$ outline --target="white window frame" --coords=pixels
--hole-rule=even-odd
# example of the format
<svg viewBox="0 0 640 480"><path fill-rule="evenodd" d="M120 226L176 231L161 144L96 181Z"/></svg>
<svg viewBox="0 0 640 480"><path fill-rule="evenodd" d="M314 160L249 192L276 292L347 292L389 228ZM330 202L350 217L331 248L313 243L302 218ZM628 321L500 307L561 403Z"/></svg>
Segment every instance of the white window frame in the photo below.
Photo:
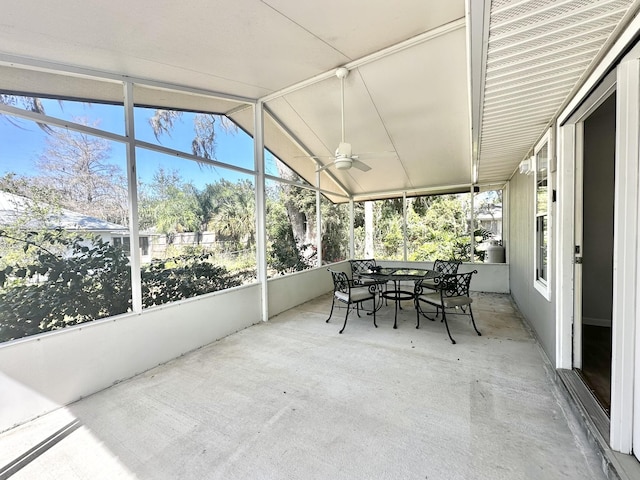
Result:
<svg viewBox="0 0 640 480"><path fill-rule="evenodd" d="M553 188L551 170L551 165L553 160L554 150L551 139L551 130L548 130L535 147L532 160L533 180L533 245L534 251L533 260L533 283L536 290L548 300L552 299L551 298L550 288L552 267L551 269L552 228L553 221L552 214L552 196ZM547 197L546 210L544 213L538 211L538 186L539 164L539 154L546 145L547 155L546 164ZM538 228L539 223L539 219L546 216L547 247L545 253L546 270L544 276L540 276L541 255L540 236Z"/></svg>

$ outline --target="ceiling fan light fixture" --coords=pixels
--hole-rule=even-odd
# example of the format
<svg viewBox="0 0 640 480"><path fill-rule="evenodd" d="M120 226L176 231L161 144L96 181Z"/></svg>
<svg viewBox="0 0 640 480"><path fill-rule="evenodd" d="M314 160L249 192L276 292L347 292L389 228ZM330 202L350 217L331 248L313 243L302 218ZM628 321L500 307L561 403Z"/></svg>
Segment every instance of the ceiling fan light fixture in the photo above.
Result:
<svg viewBox="0 0 640 480"><path fill-rule="evenodd" d="M352 164L352 159L348 157L339 157L334 160L334 165L336 169L341 170L345 170L351 168Z"/></svg>

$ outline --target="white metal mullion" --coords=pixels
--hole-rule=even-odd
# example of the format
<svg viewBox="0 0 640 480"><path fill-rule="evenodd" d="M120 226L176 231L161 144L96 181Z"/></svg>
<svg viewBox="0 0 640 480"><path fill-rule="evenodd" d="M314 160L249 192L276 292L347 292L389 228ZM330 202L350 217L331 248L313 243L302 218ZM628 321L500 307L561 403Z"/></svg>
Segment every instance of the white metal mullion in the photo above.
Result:
<svg viewBox="0 0 640 480"><path fill-rule="evenodd" d="M322 256L322 226L321 203L320 182L320 172L316 172L316 184L317 188L315 193L316 193L316 234L317 266L321 268L323 259Z"/></svg>
<svg viewBox="0 0 640 480"><path fill-rule="evenodd" d="M354 201L352 197L349 201L349 226L350 230L349 235L349 259L353 259L355 255L354 238L354 222L355 218L354 209Z"/></svg>
<svg viewBox="0 0 640 480"><path fill-rule="evenodd" d="M470 262L475 264L475 236L474 231L475 233L474 223L475 217L474 213L475 191L473 184L470 188L470 249Z"/></svg>
<svg viewBox="0 0 640 480"><path fill-rule="evenodd" d="M510 233L509 228L505 228L510 224L510 208L509 187L509 183L501 185L502 193L503 210L502 215L502 244L505 250L505 261L508 265L510 262Z"/></svg>
<svg viewBox="0 0 640 480"><path fill-rule="evenodd" d="M265 176L264 141L264 111L262 102L257 102L255 106L254 117L254 148L255 182L256 224L256 259L258 280L261 286L261 316L262 321L268 321L269 317L266 247L266 199Z"/></svg>
<svg viewBox="0 0 640 480"><path fill-rule="evenodd" d="M127 176L129 204L130 259L132 298L132 310L138 313L142 311L142 294L141 265L139 235L138 197L137 186L137 172L136 161L134 119L133 84L130 82L125 82L123 86L124 90L124 114L126 137L127 137L126 146Z"/></svg>
<svg viewBox="0 0 640 480"><path fill-rule="evenodd" d="M8 105L0 104L0 111L13 116L30 120L36 122L68 129L68 130L75 131L110 140L122 143L128 142L126 136L117 134L66 120L14 107Z"/></svg>
<svg viewBox="0 0 640 480"><path fill-rule="evenodd" d="M212 166L226 169L249 175L253 175L255 171L245 168L236 166L215 160L207 159L189 153L176 150L144 141L136 140L135 142L135 146L171 156L185 159Z"/></svg>
<svg viewBox="0 0 640 480"><path fill-rule="evenodd" d="M403 261L407 262L407 196L405 191L402 196L403 202Z"/></svg>

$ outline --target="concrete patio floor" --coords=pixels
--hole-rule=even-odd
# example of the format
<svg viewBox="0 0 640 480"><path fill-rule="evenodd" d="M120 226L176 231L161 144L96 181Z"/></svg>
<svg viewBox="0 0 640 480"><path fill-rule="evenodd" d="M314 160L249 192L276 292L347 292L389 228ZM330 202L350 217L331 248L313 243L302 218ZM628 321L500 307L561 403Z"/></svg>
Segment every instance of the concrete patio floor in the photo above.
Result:
<svg viewBox="0 0 640 480"><path fill-rule="evenodd" d="M390 305L379 312L377 330L370 317L351 315L344 334L338 335L345 310L337 310L330 324L325 323L331 300L328 294L284 313L263 324L256 325L0 435L0 467L8 465L65 426L68 430L30 461L0 475L13 480L32 479L424 479L432 480L475 479L604 479L600 460L553 380L553 373L508 295L477 294L474 302L477 323L484 336L478 337L466 318L449 322L457 345L450 344L442 323L422 320L420 330L415 330L415 312L408 301L398 317L398 330L392 330L393 309Z"/></svg>

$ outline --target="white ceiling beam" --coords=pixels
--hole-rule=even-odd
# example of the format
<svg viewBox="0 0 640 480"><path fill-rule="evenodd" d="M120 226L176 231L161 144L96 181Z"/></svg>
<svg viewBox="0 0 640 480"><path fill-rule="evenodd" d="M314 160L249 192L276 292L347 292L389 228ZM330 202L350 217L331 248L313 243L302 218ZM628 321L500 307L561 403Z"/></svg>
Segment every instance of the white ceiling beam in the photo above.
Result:
<svg viewBox="0 0 640 480"><path fill-rule="evenodd" d="M476 1L467 0L465 4L469 25L467 31L469 73L471 112L472 183L477 183L479 176L480 136L483 129L483 116L482 112L484 107L486 86L486 64L488 52L490 14L491 0Z"/></svg>
<svg viewBox="0 0 640 480"><path fill-rule="evenodd" d="M367 194L354 195L353 200L356 201L365 201L377 197L386 197L390 198L394 196L401 197L403 192L410 195L424 195L443 194L448 192L464 190L468 190L473 185L470 183L463 183L465 184L450 185L434 187L420 188L406 189L382 190L365 193Z"/></svg>

